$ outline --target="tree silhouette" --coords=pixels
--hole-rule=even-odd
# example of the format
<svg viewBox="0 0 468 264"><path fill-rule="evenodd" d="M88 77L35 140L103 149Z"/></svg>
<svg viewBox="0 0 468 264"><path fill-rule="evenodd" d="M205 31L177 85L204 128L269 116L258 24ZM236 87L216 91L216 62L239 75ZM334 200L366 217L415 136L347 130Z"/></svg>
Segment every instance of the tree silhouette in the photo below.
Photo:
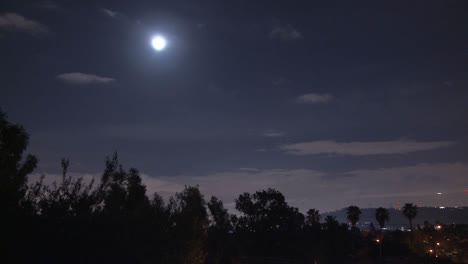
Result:
<svg viewBox="0 0 468 264"><path fill-rule="evenodd" d="M318 248L319 252L318 263L344 263L348 262L344 260L345 256L351 254L353 251L353 237L352 237L347 224L340 224L334 216L329 215L325 217L323 226L318 243Z"/></svg>
<svg viewBox="0 0 468 264"><path fill-rule="evenodd" d="M361 213L362 213L359 207L357 206L349 206L347 209L347 219L351 222L352 228L355 228L356 224L359 220Z"/></svg>
<svg viewBox="0 0 468 264"><path fill-rule="evenodd" d="M229 263L229 259L232 254L231 232L233 231L233 226L231 220L231 216L225 208L221 200L214 196L213 195L207 205L210 213L211 222L210 226L208 230L208 257L209 263Z"/></svg>
<svg viewBox="0 0 468 264"><path fill-rule="evenodd" d="M306 224L310 226L315 226L319 224L320 222L320 214L318 210L314 209L310 209L307 211L306 218Z"/></svg>
<svg viewBox="0 0 468 264"><path fill-rule="evenodd" d="M62 159L61 163L62 167L62 176L60 182L54 181L51 186L44 186L41 181L35 188L40 188L35 194L35 196L30 198L37 201L38 205L37 209L40 213L56 220L75 216L88 217L92 214L92 204L94 204L94 195L92 191L94 183L92 179L87 185L82 177L75 178L67 175L70 160ZM33 190L34 188L29 188Z"/></svg>
<svg viewBox="0 0 468 264"><path fill-rule="evenodd" d="M415 217L416 217L417 213L417 206L412 203L407 203L402 207L403 215L409 220L410 232L411 230L410 239L410 247L413 248L413 222L412 222Z"/></svg>
<svg viewBox="0 0 468 264"><path fill-rule="evenodd" d="M326 216L324 225L327 230L333 230L338 228L339 227L339 223L334 216L329 215L327 216Z"/></svg>
<svg viewBox="0 0 468 264"><path fill-rule="evenodd" d="M172 229L171 233L175 238L177 254L177 262L191 264L204 263L206 256L206 247L207 229L209 221L206 209L206 203L203 196L200 192L197 185L196 187L186 186L182 192L176 194L174 198L172 198L170 206L172 211L172 216L174 220L174 226Z"/></svg>
<svg viewBox="0 0 468 264"><path fill-rule="evenodd" d="M235 207L242 215L234 218L235 226L235 232L239 234L239 243L243 252L253 255L263 255L267 254L279 256L286 255L295 255L294 252L300 248L298 237L304 225L304 216L299 212L297 208L289 206L285 198L282 193L274 189L269 189L258 191L252 194L246 193L240 195L235 201Z"/></svg>
<svg viewBox="0 0 468 264"><path fill-rule="evenodd" d="M238 227L255 232L261 232L277 230L278 231L291 231L300 229L304 221L304 216L294 207L290 207L287 203L284 196L279 191L270 188L269 190L258 191L252 195L248 193L241 194L235 201L235 208L243 214L238 221Z"/></svg>
<svg viewBox="0 0 468 264"><path fill-rule="evenodd" d="M21 249L15 245L20 245L26 241L28 232L30 225L25 221L24 214L28 214L33 212L33 204L25 200L27 189L27 176L36 168L37 162L37 158L32 155L25 155L24 153L28 145L29 137L22 126L10 123L7 119L7 115L0 110L0 207L2 211L0 219L0 230L1 234L0 245L0 262L7 263L12 263L19 262L22 256ZM24 211L25 206L29 209Z"/></svg>
<svg viewBox="0 0 468 264"><path fill-rule="evenodd" d="M380 229L382 229L385 227L385 223L389 221L390 217L389 212L386 208L380 207L378 208L377 208L375 213L375 217L378 223L379 223Z"/></svg>
<svg viewBox="0 0 468 264"><path fill-rule="evenodd" d="M410 230L413 231L413 226L412 222L413 220L417 215L417 206L412 203L407 203L403 206L402 210L403 214L409 221Z"/></svg>
<svg viewBox="0 0 468 264"><path fill-rule="evenodd" d="M25 151L29 141L29 136L25 131L23 127L19 125L11 124L7 119L7 115L0 110L0 207L10 211L3 211L4 215L9 215L17 213L13 211L18 209L27 189L27 175L31 173L37 166L37 159L35 156L27 154L24 158L24 151Z"/></svg>
<svg viewBox="0 0 468 264"><path fill-rule="evenodd" d="M128 214L132 214L135 216L139 216L147 211L150 205L148 197L146 195L146 186L142 184L142 180L137 169L131 168L128 173L126 184L127 194L124 211L125 209Z"/></svg>
<svg viewBox="0 0 468 264"><path fill-rule="evenodd" d="M383 241L382 240L382 236L383 228L385 227L385 223L389 221L390 218L388 210L382 207L380 207L376 209L375 216L376 219L379 224L380 228L379 237L379 254L381 258L382 256L382 245Z"/></svg>
<svg viewBox="0 0 468 264"><path fill-rule="evenodd" d="M227 210L227 209L224 208L223 202L213 195L207 205L212 219L211 222L212 222L211 226L217 230L223 233L227 233L231 231L232 229L231 217Z"/></svg>
<svg viewBox="0 0 468 264"><path fill-rule="evenodd" d="M385 223L389 221L387 220L390 220L390 214L387 209L383 208L384 207L380 207L375 210L375 221L376 219L378 224L379 223L381 229L385 227Z"/></svg>

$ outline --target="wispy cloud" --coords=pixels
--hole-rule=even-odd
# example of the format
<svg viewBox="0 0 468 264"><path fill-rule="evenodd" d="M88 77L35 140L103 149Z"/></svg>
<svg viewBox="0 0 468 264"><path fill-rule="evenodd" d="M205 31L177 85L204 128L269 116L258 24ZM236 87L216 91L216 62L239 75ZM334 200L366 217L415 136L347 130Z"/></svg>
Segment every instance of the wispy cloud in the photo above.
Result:
<svg viewBox="0 0 468 264"><path fill-rule="evenodd" d="M422 142L407 140L381 141L365 142L338 142L329 140L304 142L280 146L282 150L289 154L298 155L328 154L349 155L359 156L370 155L406 154L413 152L431 150L450 146L455 144L455 142L449 141L436 141Z"/></svg>
<svg viewBox="0 0 468 264"><path fill-rule="evenodd" d="M34 35L46 33L48 32L48 28L44 25L34 20L28 19L21 15L14 13L6 13L0 15L0 29L11 31L26 32Z"/></svg>
<svg viewBox="0 0 468 264"><path fill-rule="evenodd" d="M277 137L281 137L285 136L285 132L274 130L268 130L263 133L263 136L268 137L274 138Z"/></svg>
<svg viewBox="0 0 468 264"><path fill-rule="evenodd" d="M119 14L118 12L110 9L104 8L99 9L106 15L112 18L116 18Z"/></svg>
<svg viewBox="0 0 468 264"><path fill-rule="evenodd" d="M296 101L299 103L308 104L320 104L327 103L331 102L334 98L334 96L330 94L324 94L308 93L310 94L305 94L298 97Z"/></svg>
<svg viewBox="0 0 468 264"><path fill-rule="evenodd" d="M289 25L282 26L278 26L274 27L270 33L270 37L274 39L278 39L284 41L293 41L302 39L303 37L302 33L292 26L293 25L287 24Z"/></svg>
<svg viewBox="0 0 468 264"><path fill-rule="evenodd" d="M111 83L117 81L113 78L98 76L93 74L89 74L78 72L73 72L71 73L65 73L58 75L57 76L58 79L67 83L74 84L106 84Z"/></svg>

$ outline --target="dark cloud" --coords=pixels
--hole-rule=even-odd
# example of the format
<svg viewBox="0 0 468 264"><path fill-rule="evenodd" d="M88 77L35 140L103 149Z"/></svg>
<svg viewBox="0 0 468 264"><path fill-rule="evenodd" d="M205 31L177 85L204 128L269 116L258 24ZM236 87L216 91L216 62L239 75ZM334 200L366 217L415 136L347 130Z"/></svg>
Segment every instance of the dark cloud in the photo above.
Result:
<svg viewBox="0 0 468 264"><path fill-rule="evenodd" d="M65 73L57 75L58 79L67 83L74 84L84 84L82 85L91 84L106 84L111 83L116 81L114 78L104 77L92 74L83 73L79 72L73 72L71 73Z"/></svg>
<svg viewBox="0 0 468 264"><path fill-rule="evenodd" d="M345 155L353 155L357 156L372 155L406 154L412 152L433 150L439 148L452 146L456 142L448 141L442 141L422 142L406 140L385 141L363 142L338 142L330 140L325 140L323 141L319 141L305 142L285 145L280 148L286 152L286 153L296 155L330 154Z"/></svg>

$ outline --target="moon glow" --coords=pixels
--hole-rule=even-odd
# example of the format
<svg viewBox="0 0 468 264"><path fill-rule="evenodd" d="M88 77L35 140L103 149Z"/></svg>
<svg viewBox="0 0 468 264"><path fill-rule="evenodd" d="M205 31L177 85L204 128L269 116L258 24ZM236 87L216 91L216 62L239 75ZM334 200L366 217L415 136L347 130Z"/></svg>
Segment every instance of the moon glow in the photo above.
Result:
<svg viewBox="0 0 468 264"><path fill-rule="evenodd" d="M157 51L161 51L165 49L167 45L167 42L165 38L161 36L154 36L151 42L152 47Z"/></svg>

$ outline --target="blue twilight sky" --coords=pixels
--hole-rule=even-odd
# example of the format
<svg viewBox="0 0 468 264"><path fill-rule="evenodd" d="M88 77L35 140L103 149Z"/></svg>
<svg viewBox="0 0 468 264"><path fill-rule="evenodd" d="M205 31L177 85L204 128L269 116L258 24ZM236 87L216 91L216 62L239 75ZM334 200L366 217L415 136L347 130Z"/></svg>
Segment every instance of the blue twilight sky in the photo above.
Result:
<svg viewBox="0 0 468 264"><path fill-rule="evenodd" d="M6 0L0 6L0 106L14 122L22 123L31 135L29 151L39 157L40 165L35 174L47 174L51 180L59 172L59 158L69 157L73 174L98 177L104 166L104 158L116 150L125 166L139 168L150 192L157 191L166 197L183 188L184 184L199 184L205 196L217 195L232 209L234 198L241 193L272 187L282 191L291 204L301 209L316 208L326 211L354 204L361 206L393 206L397 203L412 202L422 205L468 205L468 87L468 0L411 1L210 1L32 1ZM159 33L169 41L166 49L158 53L151 46L151 39Z"/></svg>

